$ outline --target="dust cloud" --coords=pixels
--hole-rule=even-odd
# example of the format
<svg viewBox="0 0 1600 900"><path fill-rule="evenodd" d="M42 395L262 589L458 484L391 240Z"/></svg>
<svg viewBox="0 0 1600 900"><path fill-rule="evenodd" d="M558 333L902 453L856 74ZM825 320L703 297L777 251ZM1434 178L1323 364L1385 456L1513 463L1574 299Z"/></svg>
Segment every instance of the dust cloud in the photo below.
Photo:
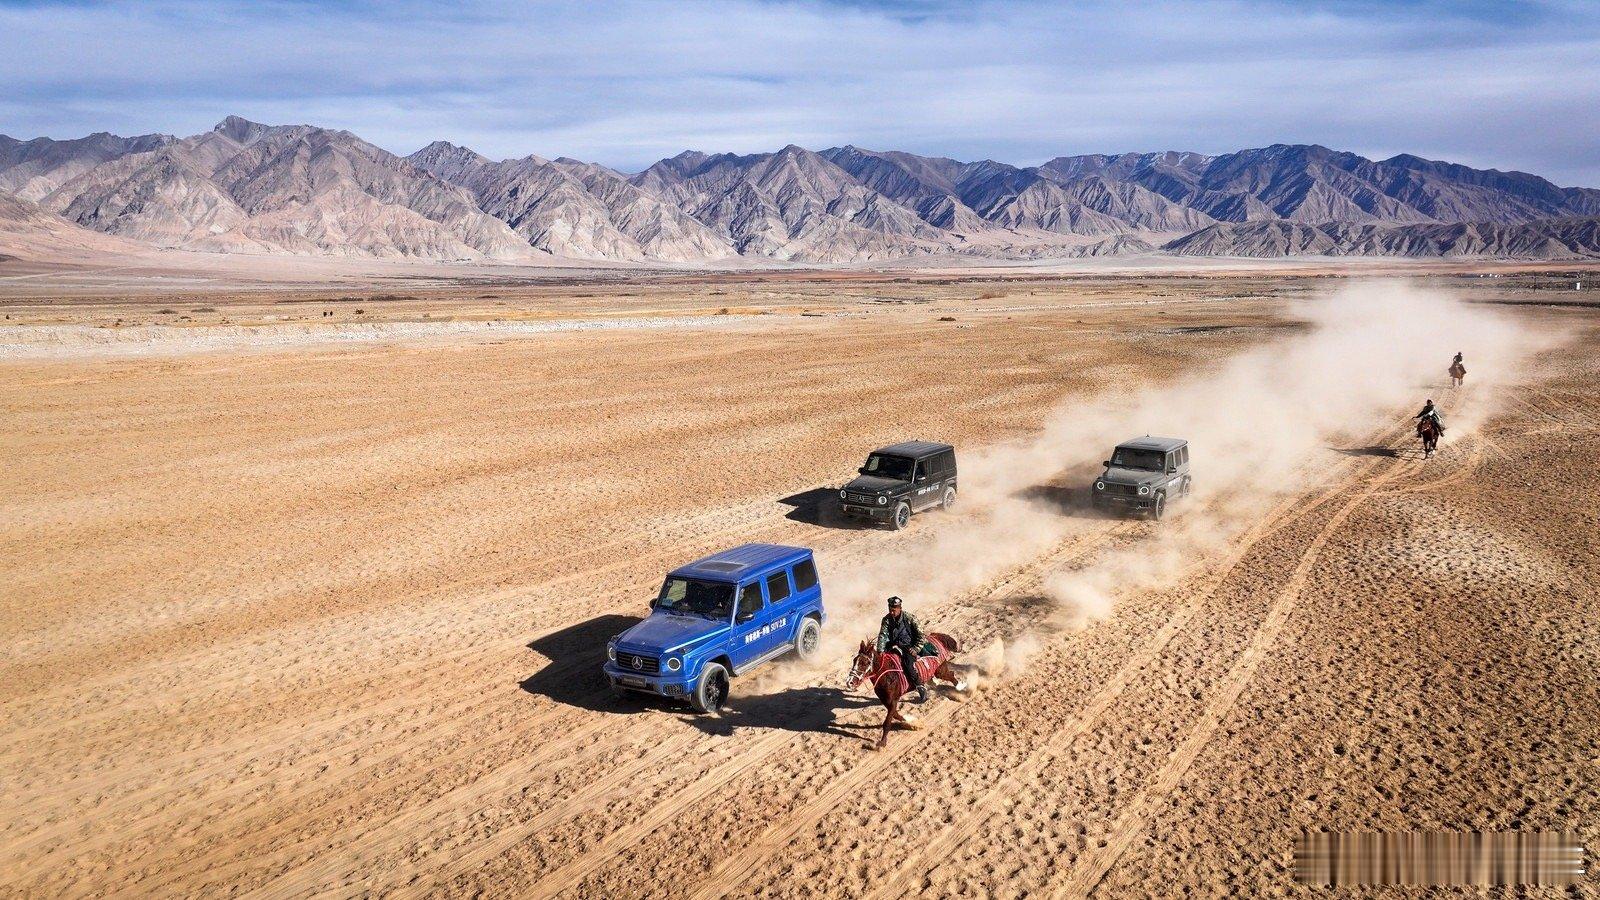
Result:
<svg viewBox="0 0 1600 900"><path fill-rule="evenodd" d="M1401 280L1355 282L1292 306L1288 315L1304 323L1285 338L1180 377L1176 382L1150 388L1109 388L1098 396L1064 402L1049 412L1036 436L1023 441L973 450L961 448L961 515L919 518L917 525L933 532L910 547L844 571L826 569L830 618L825 659L852 654L857 639L873 636L885 596L902 595L913 612L979 588L1043 556L1067 538L1113 526L1088 512L1088 491L1098 464L1119 441L1147 434L1189 440L1194 496L1174 504L1157 530L1129 540L1075 570L1050 573L1025 598L1048 609L1018 609L1018 634L1029 620L1053 630L1078 626L1111 613L1119 594L1161 585L1221 547L1283 498L1313 490L1339 458L1334 450L1363 450L1359 436L1404 423L1431 396L1445 412L1445 447L1473 431L1487 416L1499 387L1513 380L1524 361L1557 341L1482 307ZM1007 669L1019 668L1039 643L1012 638L1003 654ZM1451 389L1445 370L1457 350L1465 354L1468 388ZM925 616L924 627L939 628L939 620Z"/></svg>

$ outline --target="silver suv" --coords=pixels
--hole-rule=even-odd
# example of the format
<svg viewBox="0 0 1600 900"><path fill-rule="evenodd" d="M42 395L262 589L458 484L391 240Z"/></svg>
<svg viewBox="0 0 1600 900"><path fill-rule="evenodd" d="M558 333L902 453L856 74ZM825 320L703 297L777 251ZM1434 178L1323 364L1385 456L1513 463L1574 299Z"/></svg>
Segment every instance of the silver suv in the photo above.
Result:
<svg viewBox="0 0 1600 900"><path fill-rule="evenodd" d="M1162 518L1169 500L1187 496L1190 491L1190 472L1187 440L1146 436L1119 444L1110 459L1103 462L1106 471L1096 479L1091 490L1093 506L1097 509L1118 509L1144 512L1157 521Z"/></svg>

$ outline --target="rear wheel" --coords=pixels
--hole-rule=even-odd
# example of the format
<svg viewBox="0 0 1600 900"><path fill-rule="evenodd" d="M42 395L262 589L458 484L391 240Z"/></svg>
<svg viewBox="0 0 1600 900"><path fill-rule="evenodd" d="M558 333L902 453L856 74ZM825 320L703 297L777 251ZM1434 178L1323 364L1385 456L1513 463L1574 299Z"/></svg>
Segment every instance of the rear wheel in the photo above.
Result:
<svg viewBox="0 0 1600 900"><path fill-rule="evenodd" d="M794 640L794 650L798 658L803 661L810 661L816 657L820 646L820 625L816 619L808 617L803 620Z"/></svg>
<svg viewBox="0 0 1600 900"><path fill-rule="evenodd" d="M942 509L946 510L950 510L956 501L957 494L955 486L948 486L944 492L942 502Z"/></svg>
<svg viewBox="0 0 1600 900"><path fill-rule="evenodd" d="M726 704L729 683L727 670L719 663L706 663L696 687L690 699L691 706L697 711L702 713L720 710Z"/></svg>
<svg viewBox="0 0 1600 900"><path fill-rule="evenodd" d="M901 501L896 505L891 523L894 530L900 530L906 527L909 521L911 514L911 509L908 503Z"/></svg>

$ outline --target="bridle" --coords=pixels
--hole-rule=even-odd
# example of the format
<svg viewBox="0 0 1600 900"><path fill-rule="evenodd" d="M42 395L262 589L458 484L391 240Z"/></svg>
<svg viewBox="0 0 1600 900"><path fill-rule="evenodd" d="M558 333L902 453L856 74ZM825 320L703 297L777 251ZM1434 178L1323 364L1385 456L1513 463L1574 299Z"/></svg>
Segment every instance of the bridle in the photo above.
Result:
<svg viewBox="0 0 1600 900"><path fill-rule="evenodd" d="M852 690L869 674L872 663L872 657L865 653L858 653L852 663L845 680L845 690Z"/></svg>

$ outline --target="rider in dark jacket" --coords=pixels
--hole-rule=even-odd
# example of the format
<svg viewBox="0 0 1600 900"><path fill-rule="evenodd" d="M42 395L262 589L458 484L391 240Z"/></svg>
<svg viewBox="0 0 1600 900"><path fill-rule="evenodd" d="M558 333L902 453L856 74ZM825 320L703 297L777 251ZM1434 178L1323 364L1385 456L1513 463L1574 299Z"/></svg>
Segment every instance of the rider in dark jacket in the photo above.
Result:
<svg viewBox="0 0 1600 900"><path fill-rule="evenodd" d="M1434 404L1434 402L1430 397L1420 412L1412 418L1419 420L1426 418L1431 418L1436 426L1440 435L1444 434L1444 428L1440 414Z"/></svg>
<svg viewBox="0 0 1600 900"><path fill-rule="evenodd" d="M913 616L903 611L901 598L896 596L888 599L888 613L883 617L876 645L878 651L890 650L899 654L910 688L914 690L920 687L920 680L914 664L925 638L919 624Z"/></svg>

